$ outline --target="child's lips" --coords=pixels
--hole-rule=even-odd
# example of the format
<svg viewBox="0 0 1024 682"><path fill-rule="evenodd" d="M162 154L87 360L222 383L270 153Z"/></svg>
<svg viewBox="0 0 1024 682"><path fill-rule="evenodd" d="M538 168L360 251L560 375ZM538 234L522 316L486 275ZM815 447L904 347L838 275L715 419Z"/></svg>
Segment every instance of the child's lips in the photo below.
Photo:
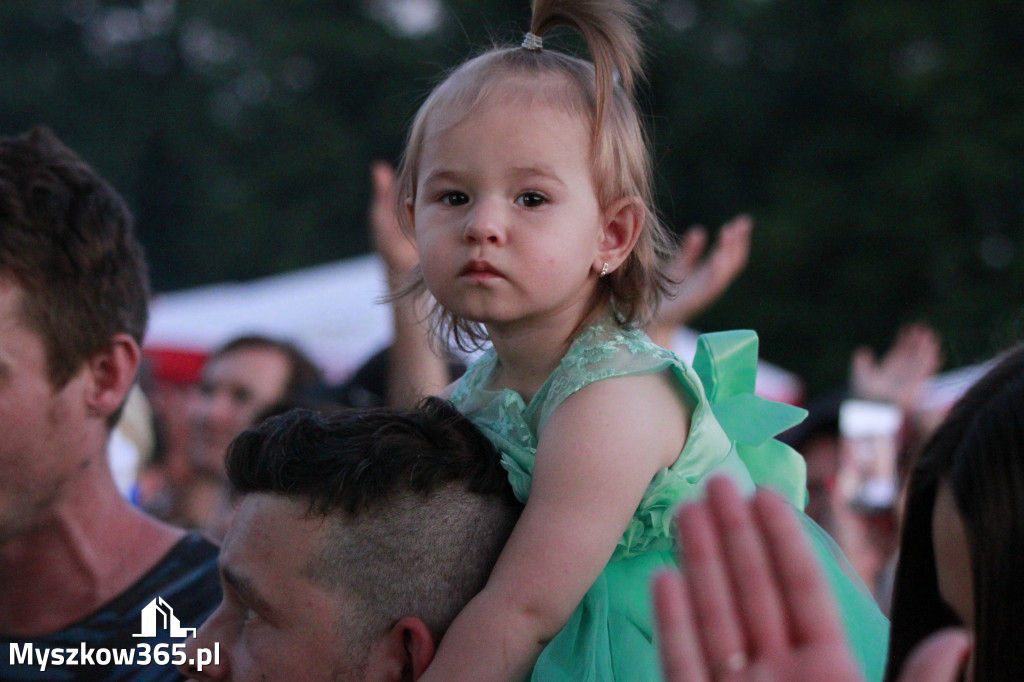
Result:
<svg viewBox="0 0 1024 682"><path fill-rule="evenodd" d="M460 276L469 277L476 279L487 279L495 277L503 277L503 273L486 261L482 260L472 260L465 265L460 272Z"/></svg>

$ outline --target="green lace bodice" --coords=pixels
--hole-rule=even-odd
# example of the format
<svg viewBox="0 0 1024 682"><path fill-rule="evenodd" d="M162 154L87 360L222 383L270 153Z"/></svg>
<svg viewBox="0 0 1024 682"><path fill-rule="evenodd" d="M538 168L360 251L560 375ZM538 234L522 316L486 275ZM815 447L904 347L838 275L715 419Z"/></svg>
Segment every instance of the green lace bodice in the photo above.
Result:
<svg viewBox="0 0 1024 682"><path fill-rule="evenodd" d="M712 472L727 474L749 491L756 484L783 482L782 490L802 508L805 496L803 459L771 437L802 419L803 410L765 400L753 395L753 381L756 374L756 336L751 332L730 332L702 337L695 365L701 372L687 366L675 354L654 344L642 331L623 328L609 320L586 329L575 339L562 361L528 403L515 391L487 389L500 362L493 350L484 354L463 376L452 395L452 402L490 438L499 450L515 494L524 503L529 495L539 437L552 413L569 396L593 382L616 377L669 371L695 406L692 415L679 414L681 419L691 419L687 441L675 462L655 475L620 541L611 559L622 559L653 550L670 550L676 545L673 531L674 507L701 494L704 479ZM723 421L739 433L740 439L723 427Z"/></svg>

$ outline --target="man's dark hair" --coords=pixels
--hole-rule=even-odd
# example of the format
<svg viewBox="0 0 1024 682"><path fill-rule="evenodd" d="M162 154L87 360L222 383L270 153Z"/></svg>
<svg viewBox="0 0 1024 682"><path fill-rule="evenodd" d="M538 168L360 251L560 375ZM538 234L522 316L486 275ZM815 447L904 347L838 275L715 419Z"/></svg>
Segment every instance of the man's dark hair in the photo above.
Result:
<svg viewBox="0 0 1024 682"><path fill-rule="evenodd" d="M308 567L313 578L322 584L341 588L352 599L353 619L346 627L360 629L362 642L379 635L404 615L420 617L438 639L464 605L482 588L520 512L497 451L483 434L447 402L430 397L415 411L384 408L343 409L327 415L300 408L268 419L240 434L228 449L227 472L236 494L268 493L285 496L306 506L309 516L326 518L334 522L321 550Z"/></svg>
<svg viewBox="0 0 1024 682"><path fill-rule="evenodd" d="M133 233L133 219L122 198L83 160L46 128L35 128L19 136L0 138L0 277L9 278L24 290L21 314L26 325L41 336L46 351L50 384L61 389L90 357L108 347L114 334L128 333L141 345L147 324L149 292L148 273L143 252Z"/></svg>

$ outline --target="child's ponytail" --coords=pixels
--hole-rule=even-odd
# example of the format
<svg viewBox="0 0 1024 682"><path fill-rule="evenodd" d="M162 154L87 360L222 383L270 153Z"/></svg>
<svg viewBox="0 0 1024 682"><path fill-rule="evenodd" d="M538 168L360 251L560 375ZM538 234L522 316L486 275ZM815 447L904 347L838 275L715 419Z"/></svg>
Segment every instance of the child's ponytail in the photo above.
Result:
<svg viewBox="0 0 1024 682"><path fill-rule="evenodd" d="M642 46L640 40L641 13L635 3L611 0L534 0L532 7L531 33L541 38L555 27L566 26L583 36L595 68L595 87L596 101L595 136L599 135L605 123L609 104L617 80L627 96L633 97L635 84L642 72Z"/></svg>

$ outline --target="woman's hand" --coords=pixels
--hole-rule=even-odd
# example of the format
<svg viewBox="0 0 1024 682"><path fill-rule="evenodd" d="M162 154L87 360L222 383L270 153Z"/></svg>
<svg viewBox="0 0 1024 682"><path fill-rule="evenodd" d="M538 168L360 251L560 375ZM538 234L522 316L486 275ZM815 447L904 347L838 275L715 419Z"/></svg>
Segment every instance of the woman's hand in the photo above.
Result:
<svg viewBox="0 0 1024 682"><path fill-rule="evenodd" d="M733 482L721 477L708 482L706 500L683 507L679 515L680 550L685 556L685 573L665 572L656 577L654 597L666 682L708 682L712 680L739 682L862 682L862 676L850 653L830 590L794 512L780 497L762 490L749 500L743 500ZM969 643L963 630L938 632L919 646L900 677L901 682L953 682L965 662Z"/></svg>

